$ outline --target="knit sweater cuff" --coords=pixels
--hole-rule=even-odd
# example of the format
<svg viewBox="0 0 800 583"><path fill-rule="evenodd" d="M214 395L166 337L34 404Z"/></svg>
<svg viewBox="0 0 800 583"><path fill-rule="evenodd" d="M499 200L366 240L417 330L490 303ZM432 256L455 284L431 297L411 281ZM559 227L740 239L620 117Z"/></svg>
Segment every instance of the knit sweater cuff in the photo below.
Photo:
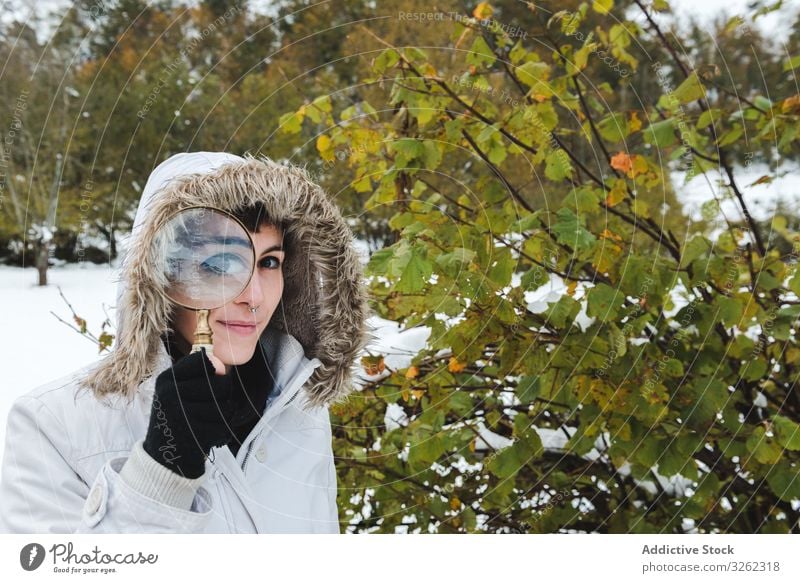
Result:
<svg viewBox="0 0 800 583"><path fill-rule="evenodd" d="M154 460L143 448L143 439L135 443L127 460L120 471L120 478L133 489L145 496L165 504L186 510L190 510L198 489L206 479L207 472L197 478L192 479L181 476Z"/></svg>

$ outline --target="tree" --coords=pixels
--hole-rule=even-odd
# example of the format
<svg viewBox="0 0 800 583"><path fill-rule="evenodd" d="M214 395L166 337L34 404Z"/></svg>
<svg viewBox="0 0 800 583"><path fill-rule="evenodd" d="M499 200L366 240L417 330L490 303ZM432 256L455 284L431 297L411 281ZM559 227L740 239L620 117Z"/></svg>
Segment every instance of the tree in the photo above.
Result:
<svg viewBox="0 0 800 583"><path fill-rule="evenodd" d="M2 86L2 118L7 129L0 147L1 172L0 195L9 202L0 206L6 228L14 235L21 238L23 259L28 248L32 249L40 287L47 284L47 271L54 238L57 228L57 214L62 185L69 172L67 153L70 131L76 117L74 78L68 64L75 50L75 38L65 35L57 36L47 45L39 43L34 28L17 22L2 38L0 48L7 69Z"/></svg>
<svg viewBox="0 0 800 583"><path fill-rule="evenodd" d="M335 98L319 97L313 117L306 106L286 116L285 132L318 131L316 146L322 161L331 161L339 148L348 153L349 189L367 196L366 211L389 207L396 242L372 255L368 268L376 313L384 318L431 330L427 344L403 367L393 370L379 353L363 359L369 380L348 402L333 407L340 490L339 505L348 528L355 531L516 532L800 532L800 400L794 382L800 366L800 349L793 327L800 310L800 272L796 271L800 236L785 220L779 226L792 251L781 251L749 214L733 153L743 132L758 146L776 140L782 153L796 148L800 114L795 94L720 96L713 81L686 63L651 12L669 8L660 0L649 6L635 0L640 23L608 2L583 3L574 11L550 14L522 40L482 1L471 14L447 15L452 40L448 50L395 44L372 33L383 47L359 82L367 89L355 105L340 106ZM722 224L722 233L683 215L668 187L674 159L691 174L721 173L723 192L740 206L742 224ZM656 85L658 94L635 107L614 97L619 88ZM588 73L601 66L627 68L612 83L597 83ZM536 303L526 297L563 281L559 297ZM636 47L657 47L649 63ZM388 413L400 418L395 427L385 426ZM782 65L793 71L799 61L793 58Z"/></svg>

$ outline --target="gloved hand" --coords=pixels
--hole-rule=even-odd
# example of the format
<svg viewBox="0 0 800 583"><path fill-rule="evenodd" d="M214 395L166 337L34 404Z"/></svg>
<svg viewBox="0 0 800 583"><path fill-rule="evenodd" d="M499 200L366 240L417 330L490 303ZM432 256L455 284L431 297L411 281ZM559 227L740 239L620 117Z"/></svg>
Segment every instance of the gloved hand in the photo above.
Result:
<svg viewBox="0 0 800 583"><path fill-rule="evenodd" d="M248 422L259 416L261 411L249 400L245 386L253 381L235 367L230 374L217 374L214 365L202 348L201 351L187 355L157 376L148 430L142 446L145 452L162 465L187 478L201 477L205 469L205 459L211 448L224 446L233 438L232 425Z"/></svg>

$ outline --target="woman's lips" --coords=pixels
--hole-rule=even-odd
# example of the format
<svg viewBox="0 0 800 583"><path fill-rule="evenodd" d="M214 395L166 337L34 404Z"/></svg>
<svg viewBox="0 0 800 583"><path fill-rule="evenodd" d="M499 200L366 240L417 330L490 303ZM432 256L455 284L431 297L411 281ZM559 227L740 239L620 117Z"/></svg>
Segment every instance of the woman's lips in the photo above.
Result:
<svg viewBox="0 0 800 583"><path fill-rule="evenodd" d="M252 323L237 321L220 321L217 322L224 327L230 332L240 335L246 336L254 333L256 329L256 325Z"/></svg>

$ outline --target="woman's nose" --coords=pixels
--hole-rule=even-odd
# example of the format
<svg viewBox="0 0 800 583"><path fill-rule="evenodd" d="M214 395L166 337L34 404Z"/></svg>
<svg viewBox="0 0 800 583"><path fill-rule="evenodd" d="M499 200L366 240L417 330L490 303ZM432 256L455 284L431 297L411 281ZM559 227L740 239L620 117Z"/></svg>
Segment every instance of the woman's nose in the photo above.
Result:
<svg viewBox="0 0 800 583"><path fill-rule="evenodd" d="M252 306L260 306L264 299L264 295L260 279L257 273L253 275L247 287L240 297L240 300L245 301Z"/></svg>

